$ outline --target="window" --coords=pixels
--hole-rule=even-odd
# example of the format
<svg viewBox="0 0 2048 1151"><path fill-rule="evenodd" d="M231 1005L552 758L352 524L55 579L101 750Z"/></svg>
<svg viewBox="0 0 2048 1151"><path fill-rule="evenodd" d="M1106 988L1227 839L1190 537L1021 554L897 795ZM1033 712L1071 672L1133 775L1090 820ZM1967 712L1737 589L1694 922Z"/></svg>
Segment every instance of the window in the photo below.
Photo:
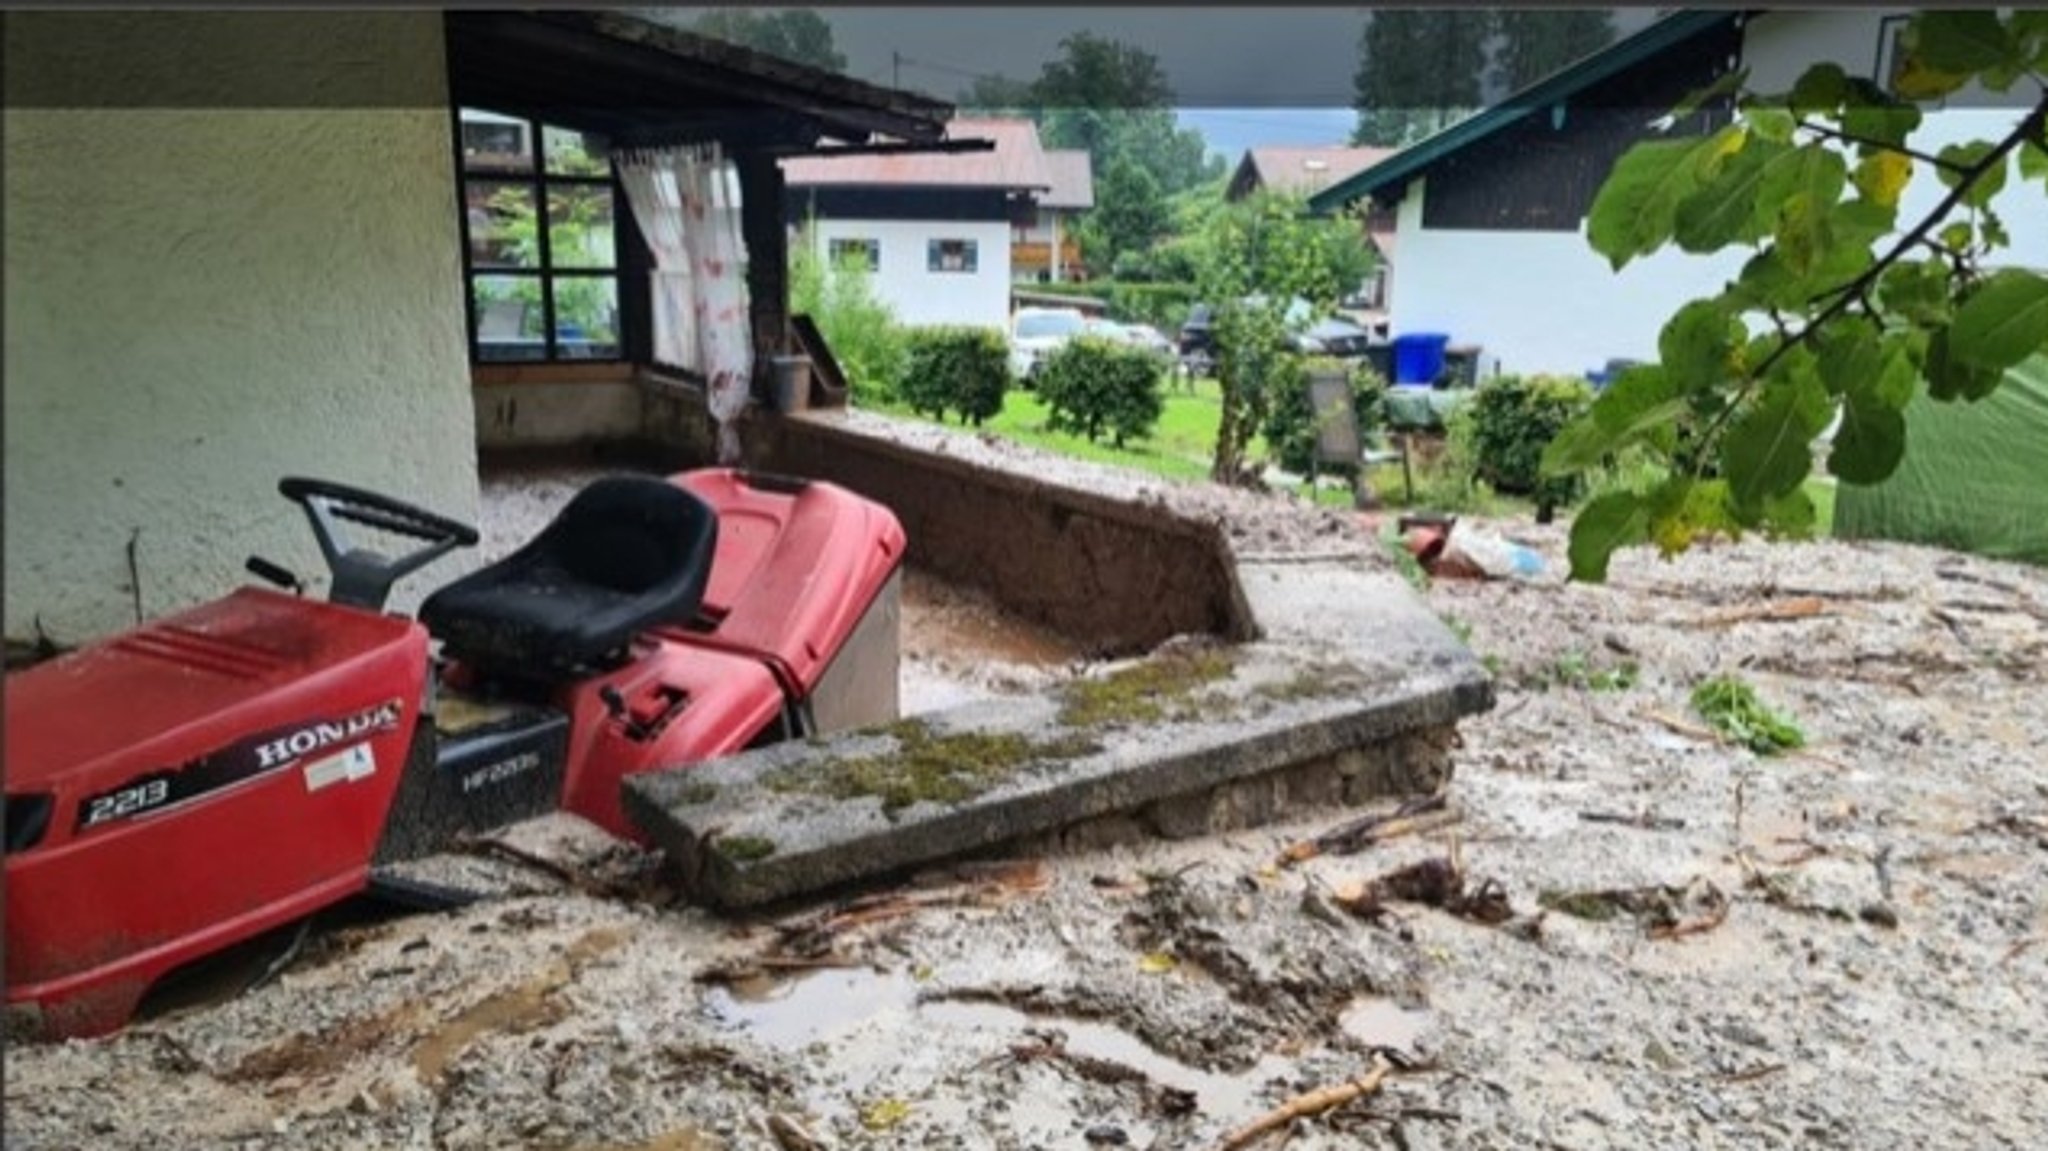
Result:
<svg viewBox="0 0 2048 1151"><path fill-rule="evenodd" d="M832 268L846 267L850 262L858 261L860 267L872 272L879 268L879 240L871 238L843 238L834 238L829 241L829 255Z"/></svg>
<svg viewBox="0 0 2048 1151"><path fill-rule="evenodd" d="M974 273L977 269L977 241L965 239L933 239L928 242L928 271L936 273Z"/></svg>
<svg viewBox="0 0 2048 1151"><path fill-rule="evenodd" d="M1911 19L1906 16L1883 17L1880 23L1877 67L1874 74L1885 92L1896 95L1907 57L1903 50L1902 37ZM1946 100L1934 102L1935 107L1945 106Z"/></svg>
<svg viewBox="0 0 2048 1151"><path fill-rule="evenodd" d="M486 363L616 359L620 358L618 251L615 190L604 141L583 133L466 107L459 112L465 246L464 271L471 315L474 361Z"/></svg>

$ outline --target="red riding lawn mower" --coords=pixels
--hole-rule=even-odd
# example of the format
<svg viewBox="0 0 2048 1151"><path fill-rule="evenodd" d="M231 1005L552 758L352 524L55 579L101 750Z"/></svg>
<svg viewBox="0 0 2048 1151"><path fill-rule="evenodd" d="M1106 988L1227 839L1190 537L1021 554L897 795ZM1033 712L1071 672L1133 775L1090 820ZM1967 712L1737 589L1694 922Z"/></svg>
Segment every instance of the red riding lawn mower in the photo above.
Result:
<svg viewBox="0 0 2048 1151"><path fill-rule="evenodd" d="M153 984L195 961L398 879L387 870L472 834L562 808L624 838L640 839L621 812L621 780L804 735L895 717L897 588L905 534L890 511L833 485L710 468L668 477L610 476L588 485L525 547L432 593L414 621L382 610L395 581L480 536L475 529L379 494L323 481L287 477L279 490L304 508L332 576L327 600L310 599L293 573L257 557L248 569L284 590L252 587L8 676L5 703L5 981L9 1033L60 1037L99 1034L124 1025ZM352 542L347 524L419 544L395 559Z"/></svg>

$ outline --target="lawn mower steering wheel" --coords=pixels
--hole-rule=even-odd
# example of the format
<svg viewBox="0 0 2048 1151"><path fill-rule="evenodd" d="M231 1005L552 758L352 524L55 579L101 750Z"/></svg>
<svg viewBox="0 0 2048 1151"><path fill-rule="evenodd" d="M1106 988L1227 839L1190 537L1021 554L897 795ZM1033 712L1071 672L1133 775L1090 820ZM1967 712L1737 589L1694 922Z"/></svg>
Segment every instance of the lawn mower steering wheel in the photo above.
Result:
<svg viewBox="0 0 2048 1151"><path fill-rule="evenodd" d="M456 548L476 545L480 538L477 529L383 495L334 482L302 477L286 477L279 482L279 492L303 507L332 576L329 601L381 611L394 582ZM394 558L352 544L341 521L347 521L426 542L423 547Z"/></svg>

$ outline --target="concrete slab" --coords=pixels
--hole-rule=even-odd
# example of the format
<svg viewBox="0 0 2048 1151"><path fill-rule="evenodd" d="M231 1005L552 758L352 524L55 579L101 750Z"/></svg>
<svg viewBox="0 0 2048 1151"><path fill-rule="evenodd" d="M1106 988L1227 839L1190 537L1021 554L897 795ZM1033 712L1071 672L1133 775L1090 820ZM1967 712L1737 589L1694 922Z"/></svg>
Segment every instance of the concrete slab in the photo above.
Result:
<svg viewBox="0 0 2048 1151"><path fill-rule="evenodd" d="M1022 700L973 705L883 729L773 747L686 770L651 774L628 781L627 814L679 865L691 898L728 909L760 905L1174 801L1195 801L1240 784L1315 763L1343 772L1346 752L1395 744L1411 734L1448 730L1459 718L1491 707L1491 683L1473 658L1400 579L1328 559L1241 564L1238 575L1265 639L1236 647L1195 648ZM1442 781L1395 767L1372 780L1377 794L1424 790ZM1365 797L1352 788L1340 791L1350 803Z"/></svg>

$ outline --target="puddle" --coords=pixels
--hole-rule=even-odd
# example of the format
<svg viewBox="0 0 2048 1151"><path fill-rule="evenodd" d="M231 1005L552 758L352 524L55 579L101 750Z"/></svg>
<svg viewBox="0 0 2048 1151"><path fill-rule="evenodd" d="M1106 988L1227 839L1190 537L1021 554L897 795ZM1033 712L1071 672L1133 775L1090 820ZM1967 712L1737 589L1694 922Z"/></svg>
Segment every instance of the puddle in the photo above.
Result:
<svg viewBox="0 0 2048 1151"><path fill-rule="evenodd" d="M1355 1002L1340 1015L1340 1027L1347 1034L1364 1043L1412 1052L1418 1040L1429 1030L1431 1014L1427 1009L1406 1009L1390 1000L1378 998L1366 998Z"/></svg>
<svg viewBox="0 0 2048 1151"><path fill-rule="evenodd" d="M881 1041L885 1031L919 1035L913 1044L930 1055L949 1045L994 1053L1016 1043L1031 1042L1025 1031L1063 1033L1067 1053L1140 1071L1157 1084L1193 1093L1205 1115L1254 1115L1270 1104L1262 1091L1268 1082L1289 1075L1294 1062L1280 1055L1264 1054L1250 1070L1234 1074L1205 1072L1158 1053L1136 1037L1109 1023L1030 1014L1003 1005L946 1001L918 1002L918 985L905 974L855 969L818 972L766 988L758 984L711 989L706 996L708 1011L721 1022L762 1043L790 1050L843 1038L862 1048ZM1374 1041L1397 1045L1396 1039L1381 1038Z"/></svg>
<svg viewBox="0 0 2048 1151"><path fill-rule="evenodd" d="M558 1022L568 1010L553 994L573 980L580 966L625 942L624 932L601 928L587 933L570 944L561 958L532 980L490 995L438 1027L415 1047L413 1059L417 1076L421 1083L434 1084L441 1081L448 1065L480 1037L489 1033L517 1034Z"/></svg>

